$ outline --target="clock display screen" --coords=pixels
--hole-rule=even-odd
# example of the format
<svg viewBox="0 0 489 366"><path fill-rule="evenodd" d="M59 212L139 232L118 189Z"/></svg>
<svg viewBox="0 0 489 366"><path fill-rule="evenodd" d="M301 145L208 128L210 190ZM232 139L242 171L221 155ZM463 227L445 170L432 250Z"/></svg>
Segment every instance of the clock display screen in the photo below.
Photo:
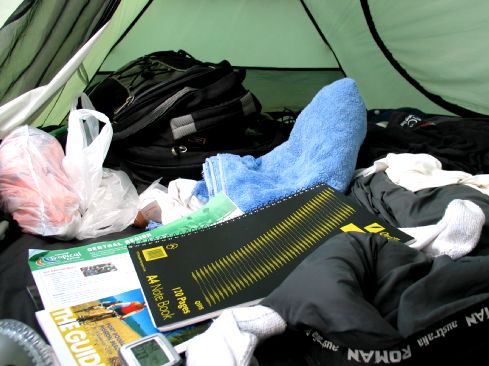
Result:
<svg viewBox="0 0 489 366"><path fill-rule="evenodd" d="M137 345L131 349L134 355L138 361L142 366L146 366L165 365L170 360L164 351L155 340L152 340L147 342Z"/></svg>

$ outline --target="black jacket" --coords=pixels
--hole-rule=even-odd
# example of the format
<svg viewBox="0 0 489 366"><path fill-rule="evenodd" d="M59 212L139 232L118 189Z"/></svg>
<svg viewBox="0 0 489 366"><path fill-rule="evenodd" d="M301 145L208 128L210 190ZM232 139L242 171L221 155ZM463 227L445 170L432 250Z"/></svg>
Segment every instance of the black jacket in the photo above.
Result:
<svg viewBox="0 0 489 366"><path fill-rule="evenodd" d="M445 255L433 259L418 251L396 241L390 241L376 234L346 233L337 235L327 241L305 259L278 288L262 301L262 305L272 307L286 320L290 330L304 334L309 341L305 343L304 358L309 360L309 364L327 365L344 364L423 364L428 361L438 362L442 356L451 363L461 352L471 347L479 349L482 344L489 345L488 337L479 333L488 331L489 323L486 319L485 306L489 304L489 257L465 257L455 261ZM475 315L476 324L467 323L466 317L472 318L474 312L481 315ZM454 343L468 343L462 349L449 346ZM489 352L483 352L485 363L489 358ZM473 349L467 356L475 356ZM473 360L471 364L479 364Z"/></svg>

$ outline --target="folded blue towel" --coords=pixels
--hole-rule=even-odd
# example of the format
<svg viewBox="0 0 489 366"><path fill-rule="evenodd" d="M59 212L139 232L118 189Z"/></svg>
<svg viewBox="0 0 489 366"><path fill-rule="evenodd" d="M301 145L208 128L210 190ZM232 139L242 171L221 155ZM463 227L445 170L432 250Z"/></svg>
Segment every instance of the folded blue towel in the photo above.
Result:
<svg viewBox="0 0 489 366"><path fill-rule="evenodd" d="M351 79L344 78L321 89L299 115L292 129L289 139L268 153L258 158L228 154L218 154L207 159L203 165L203 181L198 182L193 194L205 201L223 190L244 213L322 182L340 191L345 192L353 176L359 149L366 135L366 109L355 82Z"/></svg>

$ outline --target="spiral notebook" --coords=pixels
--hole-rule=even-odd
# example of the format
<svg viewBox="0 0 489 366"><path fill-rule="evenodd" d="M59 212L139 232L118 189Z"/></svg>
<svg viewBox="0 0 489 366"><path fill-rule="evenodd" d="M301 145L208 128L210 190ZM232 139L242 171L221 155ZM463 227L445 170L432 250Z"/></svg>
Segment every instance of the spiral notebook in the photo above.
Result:
<svg viewBox="0 0 489 366"><path fill-rule="evenodd" d="M299 192L249 213L219 224L185 234L140 244L129 245L128 250L135 268L155 326L162 331L167 331L217 316L226 308L249 305L257 303L279 285L310 252L338 233L351 231L364 232L373 232L404 243L410 243L413 238L375 216L356 204L341 193L326 185L319 185Z"/></svg>

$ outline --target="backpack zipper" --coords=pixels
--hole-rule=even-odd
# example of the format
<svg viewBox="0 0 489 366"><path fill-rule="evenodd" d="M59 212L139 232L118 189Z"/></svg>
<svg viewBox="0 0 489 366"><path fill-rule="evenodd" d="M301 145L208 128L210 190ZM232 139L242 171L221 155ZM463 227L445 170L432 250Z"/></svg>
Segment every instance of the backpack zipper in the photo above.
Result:
<svg viewBox="0 0 489 366"><path fill-rule="evenodd" d="M143 99L148 95L153 97L152 93L157 90L163 87L165 88L171 86L174 80L167 82L159 83L149 88L136 97L132 95L127 98L125 102L122 106L118 108L116 112L114 112L114 119L122 117L125 113L130 113L127 111L127 107L134 103L135 100L139 101ZM195 72L188 75L184 78L175 80L179 82L184 82L194 77L205 73L209 69L196 69Z"/></svg>
<svg viewBox="0 0 489 366"><path fill-rule="evenodd" d="M127 97L124 103L118 109L114 111L114 115L118 113L124 108L132 103L135 98L135 97L131 95L132 96ZM111 122L114 123L118 123L115 121Z"/></svg>

